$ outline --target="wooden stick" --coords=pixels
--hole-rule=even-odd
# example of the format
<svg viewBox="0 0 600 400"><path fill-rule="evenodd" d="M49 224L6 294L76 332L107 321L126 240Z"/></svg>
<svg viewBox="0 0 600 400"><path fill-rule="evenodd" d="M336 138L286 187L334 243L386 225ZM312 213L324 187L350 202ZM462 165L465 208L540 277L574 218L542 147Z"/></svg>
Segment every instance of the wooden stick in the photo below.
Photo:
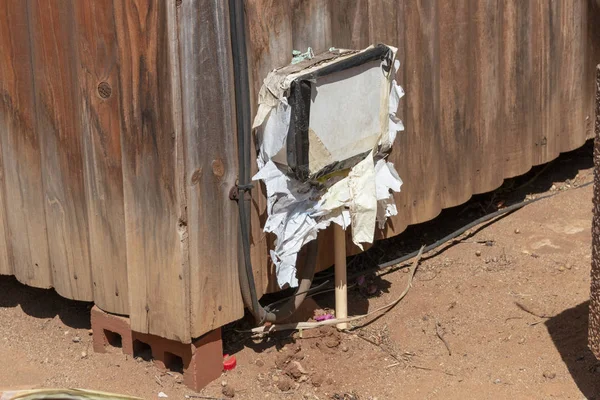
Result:
<svg viewBox="0 0 600 400"><path fill-rule="evenodd" d="M334 223L334 246L335 268L335 314L337 319L347 318L348 314L347 307L347 276L346 253L346 243L345 232L342 227ZM337 324L337 328L340 330L348 329L349 324L345 322Z"/></svg>
<svg viewBox="0 0 600 400"><path fill-rule="evenodd" d="M330 326L337 325L342 322L350 322L359 320L378 313L385 313L392 309L396 305L404 298L412 286L414 275L424 250L425 246L422 246L415 258L413 263L409 270L407 284L404 290L399 297L390 303L368 312L367 314L359 315L341 319L337 318L318 322L301 322L282 324L275 324L267 326L261 326L245 331L237 331L240 332L245 332L262 335L277 331L292 330L297 330L301 329L305 330L318 328L324 326ZM356 327L353 329L360 328L361 327Z"/></svg>

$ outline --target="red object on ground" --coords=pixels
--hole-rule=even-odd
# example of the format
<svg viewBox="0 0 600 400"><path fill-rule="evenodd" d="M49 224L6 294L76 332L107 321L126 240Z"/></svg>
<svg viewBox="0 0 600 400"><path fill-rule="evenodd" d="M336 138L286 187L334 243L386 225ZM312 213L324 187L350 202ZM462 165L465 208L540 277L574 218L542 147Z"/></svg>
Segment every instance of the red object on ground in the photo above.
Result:
<svg viewBox="0 0 600 400"><path fill-rule="evenodd" d="M235 356L231 356L231 357L227 354L225 355L224 356L223 365L223 369L227 371L229 370L233 370L236 366L237 365L237 361Z"/></svg>

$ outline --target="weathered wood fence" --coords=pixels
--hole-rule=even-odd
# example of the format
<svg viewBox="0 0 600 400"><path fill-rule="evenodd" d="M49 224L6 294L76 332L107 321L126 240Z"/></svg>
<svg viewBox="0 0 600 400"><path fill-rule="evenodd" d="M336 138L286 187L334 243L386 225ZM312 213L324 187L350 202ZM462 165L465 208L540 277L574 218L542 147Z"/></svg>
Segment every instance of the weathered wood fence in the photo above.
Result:
<svg viewBox="0 0 600 400"><path fill-rule="evenodd" d="M0 274L14 275L22 283L38 287L54 287L63 297L93 301L105 311L130 315L133 329L185 342L242 316L243 309L237 279L238 245L237 208L227 195L237 176L236 131L228 5L226 1L192 0L3 0L0 9ZM493 190L506 178L522 173L584 143L592 134L594 84L593 75L600 51L598 5L592 0L455 0L451 1L329 0L246 0L247 41L253 110L259 87L268 70L289 63L292 49L321 51L331 47L362 48L377 41L398 47L402 65L397 79L407 92L399 111L407 129L398 138L391 157L406 185L396 199L399 211L381 235L392 236L413 224L434 218L442 209L465 202L472 194ZM260 231L265 215L265 197L260 190L253 191L253 262L261 291L274 281L267 254L270 238ZM331 264L328 233L322 235L322 267Z"/></svg>

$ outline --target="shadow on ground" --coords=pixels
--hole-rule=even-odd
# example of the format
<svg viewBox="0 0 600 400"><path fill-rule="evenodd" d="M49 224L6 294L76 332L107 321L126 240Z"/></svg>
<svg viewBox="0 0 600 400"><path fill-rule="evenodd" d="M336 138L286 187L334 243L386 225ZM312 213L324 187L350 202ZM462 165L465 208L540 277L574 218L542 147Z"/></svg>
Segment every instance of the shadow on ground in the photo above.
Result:
<svg viewBox="0 0 600 400"><path fill-rule="evenodd" d="M573 151L562 154L552 162L534 167L526 174L505 180L501 187L491 192L475 195L466 203L444 210L433 220L410 226L403 233L391 238L377 241L370 249L348 259L348 276L364 276L375 281L379 293L391 290L389 281L384 279L385 274L376 277L371 273L379 264L386 263L418 250L423 245L429 245L485 215L492 213L501 208L524 201L530 196L554 190L558 191L588 183L579 177L579 171L593 168L593 140L589 140L581 147ZM250 329L254 323L251 315L247 314L243 319L226 326L224 330L224 343L226 350L233 355L247 345L258 352L270 347L279 347L291 341L291 332L281 332L270 337L268 342L253 343L247 334L243 335L238 331ZM369 297L354 290L349 290L349 313L353 315L366 314L369 309ZM290 289L266 295L260 300L263 305L294 295L294 290ZM332 291L315 297L315 301L320 308L334 308L334 296ZM315 284L321 284L333 278L333 267L318 273L315 277ZM437 256L452 246L454 242L449 242L426 256ZM494 221L480 225L471 231L476 232ZM348 285L354 285L354 281L349 280Z"/></svg>
<svg viewBox="0 0 600 400"><path fill-rule="evenodd" d="M483 216L494 212L504 207L524 201L529 196L547 192L551 190L555 182L565 182L555 186L555 190L559 191L564 185L577 186L588 183L577 179L580 171L593 167L593 141L589 140L581 147L573 151L562 154L552 162L531 168L526 174L505 180L502 186L491 192L475 195L466 203L444 210L434 219L426 222L410 226L402 233L394 237L376 242L374 246L366 252L358 255L358 260L352 264L358 268L367 268L390 261L419 249L420 245L429 245L464 226Z"/></svg>
<svg viewBox="0 0 600 400"><path fill-rule="evenodd" d="M25 313L33 317L43 319L53 318L57 316L66 325L75 329L88 329L91 327L90 322L90 312L92 303L71 300L64 298L59 295L52 289L40 289L27 286L20 283L12 276L0 276L0 308L10 308L20 306Z"/></svg>
<svg viewBox="0 0 600 400"><path fill-rule="evenodd" d="M568 309L549 319L545 324L554 343L569 371L574 381L584 396L589 400L596 399L600 399L600 363L588 348L588 310L589 302L584 302L573 308Z"/></svg>

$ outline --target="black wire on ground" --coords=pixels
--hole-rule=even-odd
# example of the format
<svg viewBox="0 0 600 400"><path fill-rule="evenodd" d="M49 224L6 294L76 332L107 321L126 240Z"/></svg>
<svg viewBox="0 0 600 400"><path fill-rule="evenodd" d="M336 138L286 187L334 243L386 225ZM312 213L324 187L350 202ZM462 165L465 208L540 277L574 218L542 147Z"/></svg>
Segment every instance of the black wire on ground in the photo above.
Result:
<svg viewBox="0 0 600 400"><path fill-rule="evenodd" d="M552 197L559 194L559 192L549 194L531 200L527 200L517 203L481 217L446 236L430 245L425 247L423 253L431 251L439 247L464 233L468 230L476 226L493 219L504 214L511 213L519 209L538 201ZM414 257L418 254L418 251L413 252L398 258L378 265L378 266L372 270L379 270L390 267L408 260ZM585 187L593 184L593 180L577 187L577 189Z"/></svg>
<svg viewBox="0 0 600 400"><path fill-rule="evenodd" d="M562 192L557 192L546 195L530 200L526 200L512 205L492 213L485 215L440 239L432 244L427 246L423 250L423 254L432 251L461 235L476 226L501 216L506 215L526 206L541 200L556 196ZM366 269L350 276L349 279L372 272L376 272L396 265L412 259L418 255L418 250L378 265L375 267ZM311 297L331 291L331 287L324 290L318 290L331 285L326 285L329 281L310 289L306 297ZM577 187L579 189L593 184L593 180ZM296 295L293 295L279 300L273 304L283 301Z"/></svg>

